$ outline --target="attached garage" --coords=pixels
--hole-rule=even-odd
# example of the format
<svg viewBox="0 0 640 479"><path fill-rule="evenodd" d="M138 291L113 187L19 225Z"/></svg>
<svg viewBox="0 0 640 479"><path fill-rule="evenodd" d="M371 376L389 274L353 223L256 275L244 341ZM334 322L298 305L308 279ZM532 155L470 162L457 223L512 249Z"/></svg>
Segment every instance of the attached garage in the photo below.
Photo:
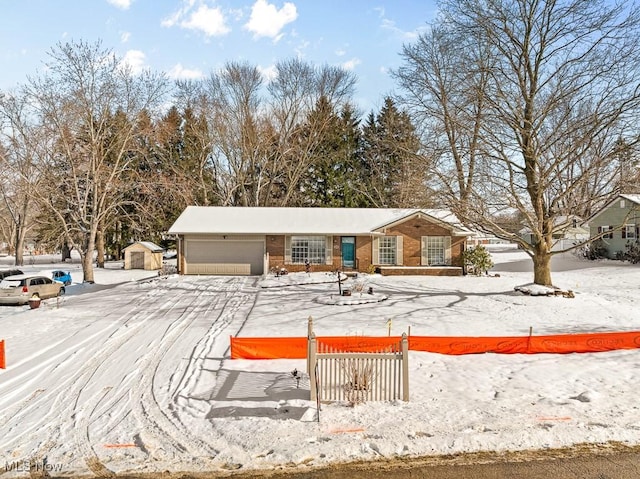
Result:
<svg viewBox="0 0 640 479"><path fill-rule="evenodd" d="M262 275L264 271L264 262L265 246L264 239L250 239L228 238L219 239L199 238L190 238L186 237L184 243L184 274L234 275Z"/></svg>

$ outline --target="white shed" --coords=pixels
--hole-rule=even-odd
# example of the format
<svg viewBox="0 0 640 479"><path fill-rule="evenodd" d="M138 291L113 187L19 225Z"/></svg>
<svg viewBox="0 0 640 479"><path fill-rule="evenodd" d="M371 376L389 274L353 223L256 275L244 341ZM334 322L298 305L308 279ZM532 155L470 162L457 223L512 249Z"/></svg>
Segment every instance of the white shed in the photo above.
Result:
<svg viewBox="0 0 640 479"><path fill-rule="evenodd" d="M134 269L157 270L162 268L163 253L164 249L152 242L146 241L141 241L132 244L124 249L124 269Z"/></svg>

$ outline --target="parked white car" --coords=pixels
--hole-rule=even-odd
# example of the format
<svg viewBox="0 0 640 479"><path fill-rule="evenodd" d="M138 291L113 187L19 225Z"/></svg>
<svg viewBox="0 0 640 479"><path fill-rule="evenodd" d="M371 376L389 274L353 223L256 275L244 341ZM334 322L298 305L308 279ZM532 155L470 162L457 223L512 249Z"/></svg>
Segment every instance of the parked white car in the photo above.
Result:
<svg viewBox="0 0 640 479"><path fill-rule="evenodd" d="M45 299L59 296L64 293L64 285L45 276L37 275L22 274L20 275L9 276L0 281L0 304L27 304L29 300L36 292L40 299Z"/></svg>

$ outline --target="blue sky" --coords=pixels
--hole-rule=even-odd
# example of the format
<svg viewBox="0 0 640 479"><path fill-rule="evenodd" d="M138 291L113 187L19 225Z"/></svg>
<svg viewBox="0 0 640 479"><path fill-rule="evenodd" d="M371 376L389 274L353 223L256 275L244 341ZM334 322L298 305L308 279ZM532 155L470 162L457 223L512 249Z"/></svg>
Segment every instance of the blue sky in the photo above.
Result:
<svg viewBox="0 0 640 479"><path fill-rule="evenodd" d="M358 79L355 101L365 114L382 106L384 96L393 90L394 84L388 73L390 69L399 67L402 44L413 42L435 16L436 0L101 0L0 0L0 90L10 90L41 69L49 51L59 42L101 40L103 45L126 59L135 68L149 68L167 73L172 78L200 78L218 69L228 60L243 60L257 66L268 76L277 60L298 57L315 64L340 65L353 71Z"/></svg>

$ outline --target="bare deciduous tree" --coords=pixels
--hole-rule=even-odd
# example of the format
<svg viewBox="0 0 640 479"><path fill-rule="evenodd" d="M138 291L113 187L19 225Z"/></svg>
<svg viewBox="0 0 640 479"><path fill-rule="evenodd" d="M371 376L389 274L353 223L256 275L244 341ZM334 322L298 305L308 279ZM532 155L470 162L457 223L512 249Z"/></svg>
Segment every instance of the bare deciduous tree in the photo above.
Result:
<svg viewBox="0 0 640 479"><path fill-rule="evenodd" d="M453 0L443 2L441 14L442 30L458 38L466 36L465 50L473 47L487 57L482 69L453 91L465 90L473 95L480 95L483 101L479 122L460 122L465 136L472 139L476 126L478 136L474 186L470 189L468 201L454 201L453 208L466 222L505 238L518 242L531 257L534 265L534 283L551 286L550 260L553 254L554 237L563 219L586 209L584 205L614 190L613 182L618 173L611 160L617 138L637 138L637 117L640 105L638 78L640 74L639 13L634 4L609 4L593 0L576 0L541 2L526 0ZM533 238L530 243L504 229L495 219L497 213L520 212ZM414 68L415 77L432 74L432 67L424 63L425 72ZM435 104L419 92L409 92L418 101L425 98L430 108ZM460 67L473 72L476 62ZM407 58L408 65L413 66L411 58ZM442 112L443 102L436 107Z"/></svg>
<svg viewBox="0 0 640 479"><path fill-rule="evenodd" d="M30 80L28 90L39 116L55 141L49 144L47 171L50 187L41 195L52 204L49 212L62 228L68 243L80 252L85 282L94 280L93 259L98 231L113 219L125 202L131 201L127 192L134 186L121 181L134 156L130 152L135 148L134 135L138 117L142 111L153 111L162 99L167 84L162 76L146 72L136 75L110 51L103 49L100 43L71 42L59 45L51 51L47 71L41 76Z"/></svg>
<svg viewBox="0 0 640 479"><path fill-rule="evenodd" d="M455 203L458 209L465 209L471 195L476 177L476 168L480 152L481 128L484 122L490 57L486 47L477 44L472 36L463 34L445 25L436 25L427 33L421 35L415 43L403 46L404 65L392 73L404 92L401 99L411 113L417 125L422 125L423 149L426 163L432 162L429 170L437 180L437 185L447 204Z"/></svg>
<svg viewBox="0 0 640 479"><path fill-rule="evenodd" d="M275 199L277 206L289 206L294 202L298 187L314 158L314 154L331 125L327 117L316 118L312 113L322 99L334 108L347 102L353 93L355 82L354 74L343 69L326 65L316 68L298 59L279 62L276 66L276 77L267 85L270 96L270 120L274 137L271 141L271 166L270 177L272 190L279 190Z"/></svg>
<svg viewBox="0 0 640 479"><path fill-rule="evenodd" d="M15 264L19 266L23 264L23 254L27 235L33 228L37 207L35 194L41 179L40 163L41 159L38 142L41 130L32 121L32 112L29 107L28 98L22 93L3 94L0 100L0 138L2 138L0 152L0 168L3 172L3 177L0 183L0 203L3 204L13 251L15 255Z"/></svg>

